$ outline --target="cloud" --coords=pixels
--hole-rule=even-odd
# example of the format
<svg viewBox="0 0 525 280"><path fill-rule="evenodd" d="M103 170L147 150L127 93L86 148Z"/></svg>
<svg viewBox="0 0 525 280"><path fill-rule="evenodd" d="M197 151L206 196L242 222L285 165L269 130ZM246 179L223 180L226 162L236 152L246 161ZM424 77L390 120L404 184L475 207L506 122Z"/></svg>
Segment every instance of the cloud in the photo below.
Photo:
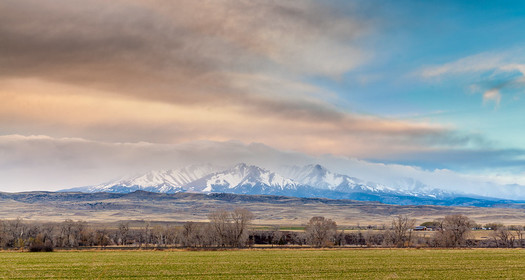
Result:
<svg viewBox="0 0 525 280"><path fill-rule="evenodd" d="M499 89L497 89L493 88L488 90L483 94L483 98L484 102L492 101L495 102L496 106L500 106L499 105L501 101L501 94Z"/></svg>
<svg viewBox="0 0 525 280"><path fill-rule="evenodd" d="M209 163L220 166L228 166L241 162L256 165L276 171L287 165L321 164L333 171L354 176L366 181L380 183L404 189L411 189L423 184L433 187L454 191L484 195L497 195L507 188L501 184L502 180L497 174L477 175L464 175L445 169L437 169L427 170L408 165L377 163L340 156L329 155L313 156L291 151L281 150L259 143L246 144L236 141L219 142L215 141L194 141L181 144L158 144L142 142L132 143L115 143L94 141L78 138L54 138L42 135L29 136L15 135L2 135L0 139L0 176L0 191L51 190L96 184L125 175L157 169L177 168L193 164ZM511 195L519 194L524 197L523 187L516 187ZM514 183L525 183L525 178L514 178Z"/></svg>
<svg viewBox="0 0 525 280"><path fill-rule="evenodd" d="M358 38L367 33L367 24L339 15L330 6L308 1L269 2L265 1L207 1L203 2L187 1L93 1L89 3L77 0L41 1L5 1L0 16L0 36L5 39L0 50L3 68L0 73L4 76L26 77L30 76L127 92L143 98L154 98L179 102L221 102L224 98L244 101L245 94L236 87L240 73L278 77L284 75L292 79L300 74L337 77L363 63L366 57L365 51L354 45Z"/></svg>
<svg viewBox="0 0 525 280"><path fill-rule="evenodd" d="M378 159L392 159L399 155L426 151L437 148L462 148L473 143L483 145L475 135L458 135L453 127L359 114L342 109L339 94L312 83L312 77L337 80L367 63L374 54L359 43L375 32L375 23L352 13L354 4L326 1L161 1L117 0L113 1L47 0L2 1L0 15L0 135L48 135L57 139L91 139L95 143L84 146L89 152L93 146L109 155L116 148L117 159L126 159L124 150L129 152L130 158L148 158L147 151L155 155L165 152L161 147L203 140L222 142L234 139L247 143L262 143L280 150L291 150L315 156L331 154ZM119 168L98 169L106 163L86 153L84 161L73 161L81 167L86 165L107 175L122 172ZM54 150L61 145L51 140L48 155L42 153L40 162L55 163ZM136 150L119 143L142 143L158 143ZM81 141L74 145L68 142L66 150L77 155L76 147L85 145ZM50 171L53 164L32 165L28 165ZM4 167L17 166L18 159L4 162ZM159 155L157 167L171 162ZM129 167L125 160L113 166ZM86 176L100 177L94 171ZM43 151L30 150L36 155Z"/></svg>
<svg viewBox="0 0 525 280"><path fill-rule="evenodd" d="M454 75L470 75L470 79L475 81L475 84L471 84L469 87L475 91L482 89L483 102L494 102L496 106L500 105L502 97L502 91L516 89L522 89L525 85L525 62L521 59L515 59L523 57L523 50L510 50L498 53L492 52L487 52L474 55L440 65L427 67L420 70L419 74L426 78L439 78L443 77L450 78Z"/></svg>
<svg viewBox="0 0 525 280"><path fill-rule="evenodd" d="M368 116L347 112L338 107L339 96L307 81L312 77L338 78L366 62L373 54L359 45L360 40L373 32L374 24L349 13L340 13L340 3L308 1L161 1L118 0L114 1L47 0L3 1L0 11L0 37L4 39L0 47L0 122L3 126L2 133L43 134L64 137L76 136L103 141L143 141L163 143L173 143L202 139L222 141L236 138L246 142L259 141L278 147L312 153L340 153L358 156L368 152L377 153L400 149L413 149L414 143L449 133L449 129L435 125ZM346 10L352 11L352 4L344 4Z"/></svg>
<svg viewBox="0 0 525 280"><path fill-rule="evenodd" d="M503 170L517 172L519 173L525 164L523 159L525 155L525 151L520 149L474 148L467 149L443 148L433 148L425 151L412 152L396 154L389 159L388 157L376 158L371 157L367 159L376 162L396 163L413 166L418 166L427 169L433 169L437 168L454 170L460 172L468 172L475 169L480 174L487 172L501 171Z"/></svg>
<svg viewBox="0 0 525 280"><path fill-rule="evenodd" d="M420 75L426 78L430 78L461 73L478 72L484 71L493 70L500 67L504 62L507 58L507 54L486 52L462 58L455 61L446 63L441 65L433 66L426 67L420 70Z"/></svg>
<svg viewBox="0 0 525 280"><path fill-rule="evenodd" d="M416 123L345 113L315 99L290 103L280 100L264 99L270 109L264 112L257 109L236 104L225 104L221 106L204 106L161 102L154 100L131 99L118 95L109 95L100 100L98 90L31 79L23 79L0 83L0 97L3 101L0 105L0 121L2 133L30 135L35 133L66 137L75 136L103 141L126 142L146 141L160 143L178 143L201 139L220 141L236 139L246 142L261 142L283 149L292 149L313 154L331 153L357 156L391 154L406 150L423 149L427 143L435 143L438 138L444 144L453 132L448 128L426 123Z"/></svg>

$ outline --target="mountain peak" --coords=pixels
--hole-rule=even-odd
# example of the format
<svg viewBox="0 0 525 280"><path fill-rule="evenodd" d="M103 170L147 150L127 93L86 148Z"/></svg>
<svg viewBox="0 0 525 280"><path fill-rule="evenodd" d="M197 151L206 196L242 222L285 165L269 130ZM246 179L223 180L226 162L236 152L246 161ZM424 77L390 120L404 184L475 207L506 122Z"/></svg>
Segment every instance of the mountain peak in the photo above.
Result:
<svg viewBox="0 0 525 280"><path fill-rule="evenodd" d="M314 164L316 165L310 165L312 170L311 172L317 176L323 176L330 171L328 171L328 170L319 164Z"/></svg>
<svg viewBox="0 0 525 280"><path fill-rule="evenodd" d="M208 175L196 181L186 185L188 191L197 192L223 192L249 194L275 194L276 190L291 189L295 189L296 185L294 181L280 175L257 166L240 163L234 166L230 169Z"/></svg>
<svg viewBox="0 0 525 280"><path fill-rule="evenodd" d="M237 169L242 169L247 167L248 165L245 163L239 163L233 166L235 167L232 168Z"/></svg>
<svg viewBox="0 0 525 280"><path fill-rule="evenodd" d="M235 165L234 165L232 169L233 170L239 170L245 172L243 171L249 170L258 169L260 168L252 165L249 165L245 163L239 163Z"/></svg>

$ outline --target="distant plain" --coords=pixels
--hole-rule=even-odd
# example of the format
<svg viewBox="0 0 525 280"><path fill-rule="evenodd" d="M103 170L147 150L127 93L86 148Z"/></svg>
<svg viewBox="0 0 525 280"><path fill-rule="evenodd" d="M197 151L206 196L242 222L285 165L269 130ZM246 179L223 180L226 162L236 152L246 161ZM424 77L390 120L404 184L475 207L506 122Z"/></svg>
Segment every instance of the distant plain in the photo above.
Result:
<svg viewBox="0 0 525 280"><path fill-rule="evenodd" d="M332 219L342 226L355 225L378 225L389 224L395 215L406 215L416 219L418 223L429 221L452 214L465 214L479 224L494 222L522 225L525 220L525 209L513 208L446 207L442 206L405 206L347 200L336 200L313 198L298 198L274 196L251 196L227 194L215 194L211 195L182 193L176 194L163 194L142 192L127 194L113 194L103 193L93 194L71 193L32 192L28 193L0 193L0 219L23 219L43 222L50 221L60 222L66 219L81 220L91 222L106 222L110 223L127 220L179 222L192 221L207 221L209 213L219 209L246 208L253 212L255 217L254 224L259 225L303 226L312 216L323 216Z"/></svg>

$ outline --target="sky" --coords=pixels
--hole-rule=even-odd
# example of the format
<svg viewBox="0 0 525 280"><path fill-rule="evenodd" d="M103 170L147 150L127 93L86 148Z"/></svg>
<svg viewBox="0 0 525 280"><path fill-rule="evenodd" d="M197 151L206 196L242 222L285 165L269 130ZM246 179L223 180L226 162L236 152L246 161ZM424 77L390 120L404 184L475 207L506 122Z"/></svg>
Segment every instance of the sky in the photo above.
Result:
<svg viewBox="0 0 525 280"><path fill-rule="evenodd" d="M243 162L274 168L283 165L323 164L336 171L367 180L394 185L421 183L441 188L503 197L525 192L525 113L525 3L518 1L272 1L216 0L212 1L124 0L0 0L0 191L54 190L96 184L130 173L202 163L232 164Z"/></svg>

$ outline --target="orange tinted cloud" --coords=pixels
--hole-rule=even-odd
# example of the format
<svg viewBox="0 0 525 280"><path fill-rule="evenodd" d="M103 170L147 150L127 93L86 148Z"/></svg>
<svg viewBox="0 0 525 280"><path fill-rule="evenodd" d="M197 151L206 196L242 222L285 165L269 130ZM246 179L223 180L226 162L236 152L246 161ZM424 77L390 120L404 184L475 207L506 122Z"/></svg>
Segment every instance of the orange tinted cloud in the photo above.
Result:
<svg viewBox="0 0 525 280"><path fill-rule="evenodd" d="M364 63L371 54L358 46L359 39L373 31L373 25L361 19L339 13L335 8L317 1L161 1L129 1L31 0L19 1L9 0L3 2L0 14L0 37L4 39L0 53L0 120L5 134L39 134L63 137L79 137L101 141L175 143L202 139L220 141L233 139L245 142L260 142L280 148L297 150L313 154L329 153L362 156L387 154L423 148L428 139L448 137L450 130L436 125L365 116L346 111L336 105L341 101L337 94L308 82L308 77L319 76L334 79Z"/></svg>
<svg viewBox="0 0 525 280"><path fill-rule="evenodd" d="M28 134L41 129L41 132L50 131L58 135L73 135L85 138L122 142L131 141L144 141L164 143L175 143L203 139L221 141L235 139L245 142L259 142L285 149L292 149L314 154L331 153L363 156L369 154L390 153L413 148L407 146L408 141L412 145L419 138L434 134L442 134L447 132L443 128L427 124L405 122L353 115L334 110L331 114L317 120L307 115L307 105L304 117L286 117L286 111L282 114L261 114L236 104L220 106L191 105L161 102L153 100L132 99L117 95L94 90L35 80L23 80L4 82L0 91L0 98L5 101L0 104L0 122L6 130Z"/></svg>

